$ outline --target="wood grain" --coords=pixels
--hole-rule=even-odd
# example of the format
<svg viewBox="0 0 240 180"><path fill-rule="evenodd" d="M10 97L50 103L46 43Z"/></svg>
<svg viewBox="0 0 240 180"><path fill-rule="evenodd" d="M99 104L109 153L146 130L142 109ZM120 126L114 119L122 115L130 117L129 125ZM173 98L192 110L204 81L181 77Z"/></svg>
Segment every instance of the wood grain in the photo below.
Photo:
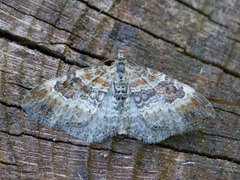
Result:
<svg viewBox="0 0 240 180"><path fill-rule="evenodd" d="M34 0L1 0L0 5L0 179L240 179L240 47L240 1L197 1L181 0L121 1L105 0L101 1L83 0ZM99 144L87 144L63 132L44 127L34 120L29 118L20 107L23 96L32 88L45 80L65 74L84 67L100 63L106 58L112 58L116 56L119 49L125 50L127 56L138 64L158 70L193 87L210 99L216 109L216 118L210 120L205 124L198 131L172 137L163 142L153 145L147 145L127 137L120 136L109 139Z"/></svg>

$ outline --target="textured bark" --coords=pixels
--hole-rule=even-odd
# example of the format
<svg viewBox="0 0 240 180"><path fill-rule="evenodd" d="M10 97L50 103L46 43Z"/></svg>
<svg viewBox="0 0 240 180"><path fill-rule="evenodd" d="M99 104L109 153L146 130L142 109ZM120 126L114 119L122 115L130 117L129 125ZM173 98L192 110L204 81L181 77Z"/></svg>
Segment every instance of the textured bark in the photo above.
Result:
<svg viewBox="0 0 240 180"><path fill-rule="evenodd" d="M0 179L139 179L240 179L240 50L240 1L209 1L171 0L131 1L105 0L101 1L87 0L72 1L68 0L0 0ZM61 131L57 131L43 126L36 121L28 117L20 107L21 100L28 90L36 86L42 81L65 74L80 68L100 63L106 58L116 56L118 49L123 49L131 59L141 65L158 70L195 88L208 98L213 104L216 111L216 118L209 121L198 131L172 137L163 142L153 145L147 145L127 137L118 136L98 144L87 144Z"/></svg>

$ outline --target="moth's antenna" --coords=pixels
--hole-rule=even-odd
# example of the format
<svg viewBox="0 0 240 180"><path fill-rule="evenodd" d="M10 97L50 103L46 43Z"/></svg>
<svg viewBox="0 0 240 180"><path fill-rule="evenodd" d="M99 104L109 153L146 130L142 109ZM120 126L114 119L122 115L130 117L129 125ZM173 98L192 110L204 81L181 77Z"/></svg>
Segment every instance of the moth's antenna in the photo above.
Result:
<svg viewBox="0 0 240 180"><path fill-rule="evenodd" d="M103 59L104 60L95 66L99 66L104 64L109 61L112 61L112 59L110 59L107 57Z"/></svg>
<svg viewBox="0 0 240 180"><path fill-rule="evenodd" d="M125 58L123 52L123 50L120 50L118 53L118 58L116 58L120 61L123 61ZM128 59L126 60L137 66L141 66L139 65L134 61L130 59Z"/></svg>

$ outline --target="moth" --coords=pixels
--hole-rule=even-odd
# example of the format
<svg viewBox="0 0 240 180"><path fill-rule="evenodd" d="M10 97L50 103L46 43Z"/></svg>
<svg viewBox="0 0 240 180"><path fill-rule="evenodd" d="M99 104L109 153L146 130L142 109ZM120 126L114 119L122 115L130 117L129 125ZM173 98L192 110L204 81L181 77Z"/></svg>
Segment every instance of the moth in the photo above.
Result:
<svg viewBox="0 0 240 180"><path fill-rule="evenodd" d="M192 130L209 117L215 118L214 109L209 101L202 95L192 88L164 74L152 69L131 64L125 59L124 55L120 52L114 63L110 66L103 65L81 69L67 75L53 79L47 81L30 91L23 100L22 107L29 116L40 121L44 125L57 129L62 130L73 136L90 143L97 142L101 142L106 138L121 134L141 140L147 143L156 143L166 139L170 136Z"/></svg>

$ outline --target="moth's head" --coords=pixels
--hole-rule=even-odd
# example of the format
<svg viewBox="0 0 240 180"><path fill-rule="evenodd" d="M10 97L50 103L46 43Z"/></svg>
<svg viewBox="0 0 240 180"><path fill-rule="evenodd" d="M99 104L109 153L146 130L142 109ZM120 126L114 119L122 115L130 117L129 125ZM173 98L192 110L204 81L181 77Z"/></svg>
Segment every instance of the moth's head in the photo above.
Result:
<svg viewBox="0 0 240 180"><path fill-rule="evenodd" d="M121 51L119 51L118 54L116 61L118 63L122 63L127 64L128 62L124 55L125 54Z"/></svg>
<svg viewBox="0 0 240 180"><path fill-rule="evenodd" d="M117 61L123 62L125 59L124 55L122 51L119 51L118 54Z"/></svg>

